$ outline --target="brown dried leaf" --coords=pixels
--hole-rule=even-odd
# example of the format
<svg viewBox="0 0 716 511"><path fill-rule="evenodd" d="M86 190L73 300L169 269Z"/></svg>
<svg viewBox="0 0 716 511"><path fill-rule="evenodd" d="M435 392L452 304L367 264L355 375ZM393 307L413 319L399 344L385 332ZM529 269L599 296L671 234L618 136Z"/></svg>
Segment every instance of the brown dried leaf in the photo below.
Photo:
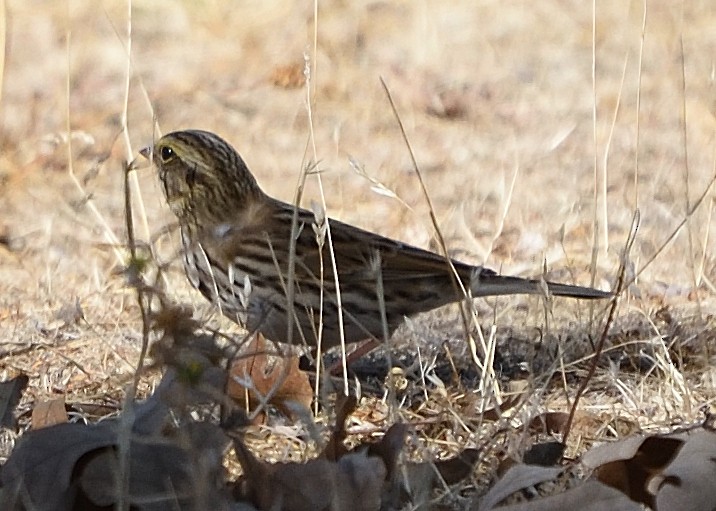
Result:
<svg viewBox="0 0 716 511"><path fill-rule="evenodd" d="M614 442L610 442L598 445L592 448L582 456L581 461L587 468L594 470L607 463L620 460L630 459L636 454L646 438L646 435L635 435Z"/></svg>
<svg viewBox="0 0 716 511"><path fill-rule="evenodd" d="M299 369L299 357L295 356L285 358L266 354L267 342L258 334L249 346L249 350L256 354L235 361L230 370L230 376L227 388L227 392L230 397L240 402L245 399L245 392L248 391L249 403L252 408L257 407L268 394L272 393L269 402L275 406L287 415L292 415L289 402L295 402L307 409L310 408L313 397L313 391L307 374ZM250 384L247 388L241 383L250 380Z"/></svg>
<svg viewBox="0 0 716 511"><path fill-rule="evenodd" d="M529 426L530 430L541 433L552 434L556 433L560 434L563 433L569 419L569 413L563 412L545 412L533 418L530 422Z"/></svg>
<svg viewBox="0 0 716 511"><path fill-rule="evenodd" d="M68 418L65 406L65 401L64 396L47 401L42 401L36 404L32 412L32 429L36 430L47 427L68 422Z"/></svg>
<svg viewBox="0 0 716 511"><path fill-rule="evenodd" d="M504 413L512 408L518 404L522 398L523 394L515 394L511 395L499 405L493 408L486 410L482 413L482 419L490 421L496 421L500 419Z"/></svg>

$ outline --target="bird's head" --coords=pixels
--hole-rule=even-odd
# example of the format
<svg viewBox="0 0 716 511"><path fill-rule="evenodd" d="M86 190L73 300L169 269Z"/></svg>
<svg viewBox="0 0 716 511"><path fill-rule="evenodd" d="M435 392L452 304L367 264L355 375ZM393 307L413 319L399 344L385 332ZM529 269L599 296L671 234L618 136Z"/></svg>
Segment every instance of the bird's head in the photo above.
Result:
<svg viewBox="0 0 716 511"><path fill-rule="evenodd" d="M167 201L180 222L195 221L201 223L224 222L243 208L248 206L262 194L255 179L236 150L219 136L209 132L197 130L184 130L170 133L160 138L152 148L145 148L140 151L144 156L152 159L157 168Z"/></svg>

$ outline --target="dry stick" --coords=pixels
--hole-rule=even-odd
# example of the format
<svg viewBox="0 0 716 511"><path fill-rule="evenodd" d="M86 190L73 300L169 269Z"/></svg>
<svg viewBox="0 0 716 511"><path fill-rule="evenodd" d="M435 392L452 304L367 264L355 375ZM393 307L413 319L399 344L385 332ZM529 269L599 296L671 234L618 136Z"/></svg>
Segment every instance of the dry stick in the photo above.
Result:
<svg viewBox="0 0 716 511"><path fill-rule="evenodd" d="M685 61L683 37L683 30L679 38L680 45L681 81L681 90L682 98L680 122L682 134L684 167L685 191L685 202L687 212L690 208L690 170L688 152L688 138L686 124L687 109L686 108ZM695 288L698 286L698 277L696 274L696 267L693 240L692 224L689 219L687 222L687 238L689 250L690 267L693 284ZM702 305L700 297L696 292L696 302L700 316L702 312ZM682 5L682 30L683 28L683 3Z"/></svg>
<svg viewBox="0 0 716 511"><path fill-rule="evenodd" d="M123 108L121 118L121 128L127 153L124 168L124 199L125 219L130 256L130 270L132 266L138 273L133 277L137 279L134 283L142 321L142 345L130 395L134 398L148 349L150 328L147 308L149 304L145 301L144 284L138 264L137 246L134 228L134 220L132 210L132 192L130 188L130 182L136 193L137 198L146 238L151 237L144 203L140 192L140 188L135 167L128 129L128 105L131 74L132 13L132 1L128 0L127 5L127 39L125 47L127 58L127 64L125 72L125 86Z"/></svg>
<svg viewBox="0 0 716 511"><path fill-rule="evenodd" d="M613 323L619 301L618 298L622 291L626 287L625 278L628 258L636 238L640 220L640 213L637 209L634 214L628 238L622 253L622 258L618 274L616 289L610 305L608 316L598 343L590 366L587 374L577 391L572 405L567 423L564 429L562 443L566 445L567 441L579 402L594 374L599 363L600 359L607 337L609 329Z"/></svg>
<svg viewBox="0 0 716 511"><path fill-rule="evenodd" d="M306 153L310 142L313 153L313 162L317 162L317 149L315 143L312 106L315 99L315 80L310 80L317 75L318 7L318 0L313 1L313 52L314 58L311 60L304 55L304 72L306 79L306 95L310 135L306 145ZM320 302L319 313L319 325L316 342L316 379L314 393L314 414L319 415L319 405L323 350L324 293L325 293L324 283L325 268L322 254L319 258L320 286L319 298ZM322 253L328 226L319 239L317 233L317 242L319 246L319 253ZM343 367L344 381L344 392L347 396L347 368L344 361ZM342 317L340 298L338 307L341 337L343 338ZM306 171L301 174L300 192L302 193L306 177ZM328 224L325 200L323 200L323 221ZM297 207L301 199L298 190L295 203ZM336 288L339 298L340 291L336 277ZM297 221L297 209L293 215ZM345 361L345 349L343 349L343 358ZM323 190L321 185L321 196L323 199ZM314 91L310 90L313 83ZM289 255L294 255L292 250ZM345 342L341 347L345 348Z"/></svg>
<svg viewBox="0 0 716 511"><path fill-rule="evenodd" d="M646 268L652 264L659 255L673 240L682 228L701 205L716 181L716 167L713 175L703 192L693 204L679 224L674 229L654 253L635 273L631 280L626 283L625 287L627 287L637 280L637 279Z"/></svg>
<svg viewBox="0 0 716 511"><path fill-rule="evenodd" d="M598 143L597 138L597 106L596 81L596 0L593 0L592 7L592 62L591 71L593 102L592 106L593 154L593 190L592 245L590 267L590 283L591 287L595 287L599 255L599 238L600 230L598 201L599 201ZM594 317L595 304L589 303L589 317L591 322ZM608 249L608 239L604 250L606 256ZM606 224L602 227L606 230L607 228Z"/></svg>
<svg viewBox="0 0 716 511"><path fill-rule="evenodd" d="M125 91L123 109L121 121L123 139L125 143L126 153L125 159L128 161L132 160L134 155L128 133L128 103L131 77L137 79L139 89L152 116L154 135L160 134L157 118L150 98L141 75L132 77L131 73L132 69L131 48L132 35L131 24L131 1L128 1L128 16L127 43L122 37L119 30L105 9L105 15L117 38L126 53L127 63L125 82ZM146 237L149 241L148 246L153 259L157 257L154 250L155 236L151 235L143 197L136 172L136 168L133 164L132 175L132 184L134 188ZM162 272L161 277L166 288L169 283L166 274ZM154 140L159 137L153 136Z"/></svg>
<svg viewBox="0 0 716 511"><path fill-rule="evenodd" d="M317 150L315 144L315 134L313 128L313 114L311 106L310 80L311 74L308 57L305 61L306 88L307 92L307 105L310 135L307 141L304 156L304 162L310 144L313 150L313 158L311 163L302 165L302 170L294 199L294 210L292 218L292 238L289 244L289 272L295 271L295 247L298 229L298 210L304 190L307 174L311 171L317 167ZM320 295L319 320L316 344L316 379L314 393L314 412L316 416L319 411L319 404L323 346L324 296L325 290L323 285L325 272L324 261L322 255L322 250L325 243L325 236L329 235L329 243L332 254L332 239L329 234L330 227L326 212L326 207L320 173L318 177L322 200L323 218L325 225L325 232L316 240L319 247L319 283ZM335 261L336 257L332 256L332 266L334 271L338 304L340 332L342 341L344 388L344 393L348 393L347 372L343 324L341 297ZM291 285L290 292L295 293ZM314 45L318 41L314 39ZM314 34L314 38L318 36Z"/></svg>
<svg viewBox="0 0 716 511"><path fill-rule="evenodd" d="M294 327L297 322L295 311L290 304L293 304L296 291L295 282L296 242L300 228L298 224L298 212L303 194L307 175L314 169L316 164L312 162L304 166L303 164L297 185L293 203L293 211L291 225L291 234L289 242L289 256L286 281L281 278L282 269L268 240L274 262L290 309L292 309L286 313L295 316L287 321L286 344L293 344ZM266 405L279 389L288 376L289 367L287 363L280 375L265 396L259 396L259 406L252 412L252 416L256 416ZM309 128L311 132L310 139L314 139L312 122L312 116L310 92L310 72L305 70L308 93L308 100L307 104L309 123ZM319 359L320 355L323 311L323 290L321 286L321 305L318 337L317 342ZM338 290L338 272L336 271L335 258L333 258L333 266L336 277L336 284L339 300L340 294ZM318 369L317 371L316 398L318 395ZM321 257L321 283L323 276L323 265ZM315 156L316 153L315 142L313 148ZM347 372L346 374L346 390L347 388ZM321 367L319 362L316 367ZM304 335L301 329L300 334Z"/></svg>
<svg viewBox="0 0 716 511"><path fill-rule="evenodd" d="M258 396L259 404L248 417L251 421L262 412L281 388L288 377L291 366L288 364L284 364L281 373L274 381L270 389L264 395L260 395L258 391L254 389L255 394ZM279 275L279 281L284 293L288 296L289 291L287 285L280 273L281 267L273 247L268 236L266 240L269 247L274 265ZM289 324L300 324L294 309L287 310L287 314L294 316L289 320ZM293 411L301 418L306 418L304 413L296 407ZM279 351L278 353L271 353L271 355L286 358L286 354ZM302 343L307 344L302 329L298 329L302 337ZM252 354L254 357L262 354L258 351ZM310 429L311 423L306 421ZM261 335L257 332L254 332L255 335Z"/></svg>
<svg viewBox="0 0 716 511"><path fill-rule="evenodd" d="M456 290L460 290L463 296L468 297L469 295L461 281L458 277L456 270L449 256L446 243L439 226L433 205L425 184L411 145L391 94L383 78L381 76L380 81L385 92L395 118L399 126L400 131L410 157L412 165L420 184L423 195L428 205L430 218L447 265L449 269L453 285ZM470 334L468 317L462 305L460 309L462 322L469 345L472 352L476 353L474 337ZM476 365L480 365L476 359Z"/></svg>
<svg viewBox="0 0 716 511"><path fill-rule="evenodd" d="M629 57L628 52L625 56L619 90L610 128L604 150L603 158L602 177L602 185L601 192L603 217L602 230L604 231L605 255L608 250L608 216L607 191L609 155L619 111L621 104L621 100ZM593 253L591 277L591 286L595 287L598 251L594 249ZM591 324L594 318L595 312L595 303L589 303L589 323ZM596 153L596 109L595 111L595 155ZM598 239L597 232L595 230L595 239ZM599 192L595 188L595 195ZM595 216L597 206L595 202ZM595 167L595 173L597 172Z"/></svg>
<svg viewBox="0 0 716 511"><path fill-rule="evenodd" d="M125 145L127 152L125 157L127 161L131 161L133 157L133 153L128 131L128 105L130 89L131 69L132 22L132 3L131 0L127 2L128 13L127 24L127 41L125 47L127 55L125 75L125 85L123 107L121 117L121 129ZM136 202L139 208L145 238L149 239L151 235L145 206L136 172L131 172L131 184L134 189L136 197Z"/></svg>
<svg viewBox="0 0 716 511"><path fill-rule="evenodd" d="M445 262L450 270L450 275L453 286L467 299L470 295L458 276L449 254L446 243L439 226L431 198L416 159L411 145L399 114L385 80L381 76L380 81L396 120L400 129L400 133L410 156L411 162L430 212L430 218L442 252L445 257ZM487 359L481 363L477 355L477 348L474 337L470 334L470 325L465 307L462 303L460 309L460 315L470 351L475 365L485 373L493 374L493 367L487 365ZM478 327L483 349L483 356L487 357L489 348L482 335L482 331ZM497 378L492 377L494 395L499 395ZM487 389L483 389L486 393Z"/></svg>
<svg viewBox="0 0 716 511"><path fill-rule="evenodd" d="M125 81L125 99L124 112L125 116L123 120L126 122L126 115L128 108L128 104L129 86L130 78L134 78L138 83L138 87L152 116L153 123L153 127L159 134L157 118L151 99L144 84L142 75L130 76L132 62L130 50L132 44L127 44L122 38L118 29L105 9L104 10L108 22L112 28L119 42L123 47L127 56L127 78ZM129 14L128 18L131 23L131 2L128 2ZM128 32L128 43L131 43L131 26ZM128 143L127 147L130 147Z"/></svg>
<svg viewBox="0 0 716 511"><path fill-rule="evenodd" d="M592 284L594 284L599 248L599 231L600 229L598 204L599 200L599 178L598 157L597 124L597 106L596 83L596 67L597 63L596 58L596 0L593 0L592 7L592 64L591 68L593 101L592 112L593 144L593 161L594 183L594 212L593 219L594 229L593 233ZM604 247L605 255L608 248L608 237L605 233ZM602 229L606 231L606 219L603 219ZM604 213L606 216L606 207Z"/></svg>
<svg viewBox="0 0 716 511"><path fill-rule="evenodd" d="M344 316L338 271L332 239L331 227L328 219L324 190L320 173L316 173L322 208L326 218L326 230L325 234L328 242L329 256L334 274L334 278L339 325L344 394L348 396L348 377L346 347L344 327ZM309 132L310 130L309 140L313 154L313 161L317 162L318 158L315 140L313 105L315 101L315 84L312 92L311 87L314 82L317 71L317 58L314 58L312 71L308 65L305 71L306 78L307 109ZM316 384L316 395L318 395L319 384L320 380L318 367L320 367L322 336L323 308L323 288L321 285L321 302L319 322L319 339L317 339L317 354L318 358ZM318 1L314 0L313 17L314 15L313 46L314 56L317 56L318 22ZM293 250L296 246L292 238L290 248L290 255L293 256ZM293 289L292 282L289 282L289 290ZM321 273L324 269L321 257ZM297 215L297 210L294 214L294 220ZM323 273L320 280L323 282ZM301 178L305 180L305 175Z"/></svg>
<svg viewBox="0 0 716 511"><path fill-rule="evenodd" d="M133 400L137 388L148 349L150 328L146 297L144 291L144 283L141 274L140 264L137 252L137 248L132 210L132 202L129 175L133 173L134 167L134 162L125 164L124 175L124 198L125 220L130 258L129 268L130 275L134 272L137 273L131 276L134 280L133 285L135 289L142 322L142 344L139 358L134 376L130 394Z"/></svg>
<svg viewBox="0 0 716 511"><path fill-rule="evenodd" d="M487 256L493 251L495 242L503 232L508 214L519 173L520 167L517 154L515 158L516 163L509 186L507 197L505 198L498 224L495 230L485 253L485 258L482 264L486 263ZM483 330L476 318L477 314L472 314L472 318L477 330L478 337L485 359L481 364L474 348L476 343L470 343L471 355L477 366L482 370L483 376L480 382L480 390L487 390L483 385L487 380L483 379L489 375L493 377L493 382L498 381L494 374L493 366L487 364L487 355L494 347L489 345L485 338ZM493 314L493 325L488 339L492 339L496 344L496 337L493 331L495 323Z"/></svg>
<svg viewBox="0 0 716 511"><path fill-rule="evenodd" d="M710 229L708 228L711 224L713 213L715 199L713 197L710 202L710 206L708 210L707 219L705 223L707 227L704 232L704 239L702 243L703 249L698 273L700 275L698 285L699 285L703 282L714 291L714 288L711 282L705 274L704 270L706 263L707 253L706 248L708 245L710 234Z"/></svg>
<svg viewBox="0 0 716 511"><path fill-rule="evenodd" d="M126 397L124 408L124 419L118 433L119 444L118 455L118 501L115 508L119 510L130 509L128 500L130 481L131 439L134 416L134 401L142 370L148 350L150 329L147 307L148 305L144 293L144 283L138 257L132 210L132 200L130 186L130 174L139 198L139 202L144 222L146 237L150 236L146 213L139 189L139 185L132 158L131 144L129 140L127 121L129 86L131 70L130 54L131 50L131 17L132 1L128 0L127 5L128 10L127 33L127 65L125 81L125 93L122 117L122 131L127 152L124 168L124 204L128 246L130 254L129 273L134 280L133 284L140 312L142 324L142 343L139 357L133 379Z"/></svg>
<svg viewBox="0 0 716 511"><path fill-rule="evenodd" d="M114 234L109 225L97 208L92 198L91 194L87 192L81 182L77 177L74 171L73 163L72 142L70 116L70 99L71 81L69 69L70 61L71 31L66 31L66 47L68 63L66 86L67 99L66 120L67 142L67 158L68 174L71 180L85 200L85 204L90 210L102 228L103 235L112 248L115 258L121 266L125 263L125 256L119 248L120 244L119 240Z"/></svg>
<svg viewBox="0 0 716 511"><path fill-rule="evenodd" d="M124 198L125 220L127 231L128 246L130 253L130 271L136 271L133 284L135 288L142 321L142 344L139 359L135 373L132 388L133 388L132 397L134 396L148 348L150 331L148 315L145 305L146 305L142 279L137 250L136 238L134 232L134 224L132 210L132 205L129 175L133 173L134 166L134 162L125 164L124 181Z"/></svg>
<svg viewBox="0 0 716 511"><path fill-rule="evenodd" d="M509 187L499 219L498 223L491 238L485 254L485 259L483 259L483 264L487 263L486 259L489 254L493 252L496 243L498 239L503 233L505 226L508 213L511 205L515 187L519 175L520 167L519 161L517 161L518 155L515 156L516 163L509 186ZM516 149L514 153L518 153Z"/></svg>
<svg viewBox="0 0 716 511"><path fill-rule="evenodd" d="M330 261L334 274L334 278L340 337L341 357L344 388L344 394L348 396L348 377L346 347L344 327L344 312L341 293L339 275L332 238L330 222L326 213L327 209L325 198L324 190L320 173L316 173L317 180L321 202L321 206L326 217L326 235ZM312 126L313 120L312 110L309 105L308 110L309 121ZM313 127L311 127L312 137L314 148L314 157L316 156L315 141L313 133ZM321 319L323 315L323 301L321 301ZM321 271L323 271L323 263L321 263ZM321 275L321 282L323 282L323 275ZM323 295L323 290L321 287L321 295Z"/></svg>
<svg viewBox="0 0 716 511"><path fill-rule="evenodd" d="M608 249L608 215L607 192L608 170L610 149L619 112L620 111L621 101L629 58L628 51L625 56L624 61L620 85L618 93L608 136L606 142L603 155L602 190L603 226L605 237L605 249Z"/></svg>
<svg viewBox="0 0 716 511"><path fill-rule="evenodd" d="M643 12L638 63L637 89L636 94L636 119L635 126L636 130L635 139L634 183L634 203L633 207L635 210L639 208L639 159L640 137L640 123L641 101L641 89L644 51L646 27L647 15L647 0L643 0Z"/></svg>
<svg viewBox="0 0 716 511"><path fill-rule="evenodd" d="M602 168L601 197L603 221L602 227L604 238L604 244L605 256L608 251L609 246L608 211L608 204L607 200L608 196L608 173L609 155L619 111L620 110L621 100L629 57L628 51L625 56L619 90L615 106L608 136L605 145L603 157Z"/></svg>

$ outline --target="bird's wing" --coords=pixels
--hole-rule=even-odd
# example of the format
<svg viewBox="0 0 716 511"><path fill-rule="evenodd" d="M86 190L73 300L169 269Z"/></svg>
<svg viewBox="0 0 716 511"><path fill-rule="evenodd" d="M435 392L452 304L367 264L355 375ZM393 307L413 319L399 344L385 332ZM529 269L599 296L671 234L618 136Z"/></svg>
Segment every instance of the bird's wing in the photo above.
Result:
<svg viewBox="0 0 716 511"><path fill-rule="evenodd" d="M295 237L294 266L297 278L306 277L316 278L322 274L325 281L333 280L334 273L327 235L323 234L323 246L319 246L320 232L313 212L301 208L297 210L296 233L291 230L294 206L269 198L261 207L251 211L243 211L241 217L234 222L212 226L203 234L205 248L225 264L230 263L243 266L241 259L258 258L265 271L274 270L277 263L286 271L291 250L290 243L291 237ZM383 281L443 277L449 278L450 271L445 258L438 254L370 232L336 220L329 219L332 249L341 282L351 282L376 281L378 268ZM476 267L452 261L462 279L469 279ZM271 270L265 265L272 265Z"/></svg>
<svg viewBox="0 0 716 511"><path fill-rule="evenodd" d="M450 270L446 260L443 256L414 246L379 235L333 219L329 219L332 248L341 282L359 282L368 281L375 282L379 269L381 278L385 281L442 277L449 278ZM312 212L303 209L298 209L298 233L296 245L297 265L316 276L323 270L324 280L332 279L334 274L327 234L325 235L322 250L319 246L315 216ZM466 264L452 261L462 279L469 281L470 276L476 268ZM290 218L294 210L292 206L281 203L275 214L280 218ZM268 233L271 239L289 239L290 229ZM275 226L291 224L285 221L281 222L275 221L270 224Z"/></svg>
<svg viewBox="0 0 716 511"><path fill-rule="evenodd" d="M293 206L271 199L253 212L242 215L241 221L212 227L204 247L209 257L216 259L226 267L233 265L234 269L249 275L255 280L270 280L277 276L276 267L280 268L283 280L288 274L288 261L293 257L293 270L297 282L312 286L322 285L326 291L334 291L335 283L332 254L341 284L372 292L379 279L386 283L393 281L421 281L421 287L438 287L452 281L451 271L444 256L334 220L330 220L332 253L325 235L322 248L318 241L321 237L314 213L304 209L294 210ZM476 296L524 293L539 294L544 291L540 281L499 276L492 270L451 260L460 280ZM553 294L588 298L602 298L610 294L591 289L546 282ZM295 211L297 216L296 229L292 232L292 220ZM293 255L290 240L295 239Z"/></svg>

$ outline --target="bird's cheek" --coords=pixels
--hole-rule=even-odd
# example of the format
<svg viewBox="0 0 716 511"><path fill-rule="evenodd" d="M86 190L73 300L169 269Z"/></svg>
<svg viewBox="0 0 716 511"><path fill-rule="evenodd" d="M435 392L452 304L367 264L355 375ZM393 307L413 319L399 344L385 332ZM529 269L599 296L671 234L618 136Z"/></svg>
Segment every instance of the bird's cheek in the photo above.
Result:
<svg viewBox="0 0 716 511"><path fill-rule="evenodd" d="M167 172L162 172L164 173L160 173L160 177L163 187L165 195L168 201L171 201L176 194L176 185L174 181L171 177Z"/></svg>
<svg viewBox="0 0 716 511"><path fill-rule="evenodd" d="M176 214L183 209L184 198L184 194L178 180L173 178L168 174L163 177L162 180L164 191L168 204L174 213Z"/></svg>
<svg viewBox="0 0 716 511"><path fill-rule="evenodd" d="M187 170L185 178L185 181L188 187L191 189L195 186L197 178L197 171L195 167L191 167L187 169Z"/></svg>

